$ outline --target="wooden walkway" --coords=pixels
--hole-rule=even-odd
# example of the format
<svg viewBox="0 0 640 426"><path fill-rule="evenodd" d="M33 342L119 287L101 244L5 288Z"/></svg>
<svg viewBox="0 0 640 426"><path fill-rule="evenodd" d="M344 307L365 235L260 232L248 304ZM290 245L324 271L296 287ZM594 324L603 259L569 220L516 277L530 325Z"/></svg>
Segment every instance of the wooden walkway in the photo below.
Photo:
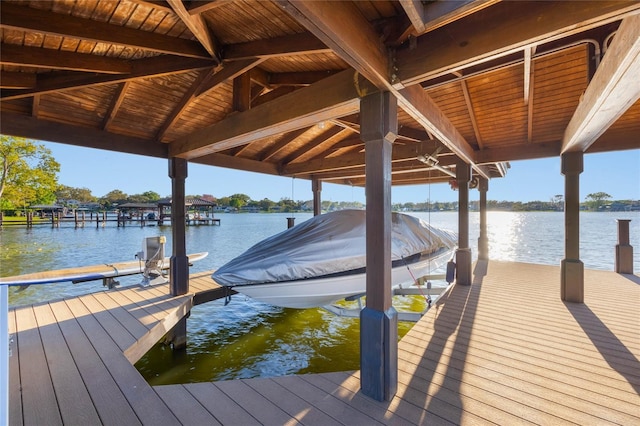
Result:
<svg viewBox="0 0 640 426"><path fill-rule="evenodd" d="M287 424L329 425L414 424L603 424L640 425L640 277L601 271L585 270L585 304L563 304L559 299L559 267L493 261L477 265L472 287L454 287L399 343L399 385L396 397L391 402L376 402L359 393L359 372L348 372L151 387L131 365L187 312L194 302L194 294L174 298L167 296L167 287L121 289L19 308L10 311L11 350L10 367L10 423L15 425L88 424L149 425L192 424L276 425ZM201 300L211 299L217 290L208 273L192 275L191 288Z"/></svg>

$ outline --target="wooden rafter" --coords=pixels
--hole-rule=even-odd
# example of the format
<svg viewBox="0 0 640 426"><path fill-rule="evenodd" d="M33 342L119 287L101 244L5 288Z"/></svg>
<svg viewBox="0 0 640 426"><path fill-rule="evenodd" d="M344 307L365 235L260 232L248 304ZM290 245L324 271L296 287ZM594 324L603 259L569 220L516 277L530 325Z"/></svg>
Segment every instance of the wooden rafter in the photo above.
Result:
<svg viewBox="0 0 640 426"><path fill-rule="evenodd" d="M93 21L68 15L58 14L48 11L21 6L11 3L3 2L0 17L0 27L60 36L84 40L124 46L136 49L147 50L161 53L200 58L212 58L199 43L193 41L110 24L105 22Z"/></svg>
<svg viewBox="0 0 640 426"><path fill-rule="evenodd" d="M233 0L218 0L204 1L190 1L188 9L189 14L194 15L200 14L213 9L217 8L226 4Z"/></svg>
<svg viewBox="0 0 640 426"><path fill-rule="evenodd" d="M468 89L467 81L463 79L460 82L469 115L474 131L479 148L483 149L484 145L479 129L475 114L474 108L471 99Z"/></svg>
<svg viewBox="0 0 640 426"><path fill-rule="evenodd" d="M579 105L566 129L562 143L562 152L586 151L624 112L640 98L640 14L624 18L615 36L593 78L589 84Z"/></svg>
<svg viewBox="0 0 640 426"><path fill-rule="evenodd" d="M417 34L424 32L426 27L425 22L426 19L425 14L425 7L421 0L399 0L400 4L404 10L412 24Z"/></svg>
<svg viewBox="0 0 640 426"><path fill-rule="evenodd" d="M282 56L305 55L316 53L326 53L331 51L325 44L313 35L308 33L297 34L284 36L235 44L231 44L224 46L225 60L236 60L257 57L262 57L266 58Z"/></svg>
<svg viewBox="0 0 640 426"><path fill-rule="evenodd" d="M128 88L130 84L129 82L124 82L119 84L119 86L113 98L111 103L108 108L103 121L102 125L102 129L108 131L119 109L123 102Z"/></svg>
<svg viewBox="0 0 640 426"><path fill-rule="evenodd" d="M284 86L306 86L339 72L339 70L333 71L319 71L293 72L271 73L268 79L269 85L273 87Z"/></svg>
<svg viewBox="0 0 640 426"><path fill-rule="evenodd" d="M0 88L7 89L26 89L35 87L36 83L36 75L31 73L19 72L0 71Z"/></svg>
<svg viewBox="0 0 640 426"><path fill-rule="evenodd" d="M265 152L261 153L259 157L261 161L265 161L269 160L283 150L285 147L308 131L312 127L306 127L286 134L281 136L277 142L268 148Z"/></svg>
<svg viewBox="0 0 640 426"><path fill-rule="evenodd" d="M128 74L103 74L95 76L84 73L61 73L38 77L36 87L23 90L2 90L1 95L2 100L18 99L41 94L57 92L84 87L94 86L117 83L139 79L193 71L212 67L216 65L210 60L169 56L153 57L132 61L132 72Z"/></svg>
<svg viewBox="0 0 640 426"><path fill-rule="evenodd" d="M328 158L317 158L301 163L293 163L286 165L282 168L282 174L287 175L315 174L358 167L365 165L365 156L364 152L351 153L351 154ZM425 144L394 145L392 153L392 162L411 161L415 160L418 166L422 164L418 162L417 156L424 153L431 148L432 144L429 143ZM451 165L454 161L454 156L448 156L441 160L442 165Z"/></svg>
<svg viewBox="0 0 640 426"><path fill-rule="evenodd" d="M211 70L202 70L188 90L185 92L180 101L173 109L160 128L156 133L156 140L162 141L169 130L177 121L181 115L187 108L194 98L208 77L211 73Z"/></svg>
<svg viewBox="0 0 640 426"><path fill-rule="evenodd" d="M224 63L214 74L210 75L207 79L199 88L194 96L199 97L214 89L219 85L240 75L250 70L260 64L265 59L257 58L251 58L243 60Z"/></svg>
<svg viewBox="0 0 640 426"><path fill-rule="evenodd" d="M332 126L325 130L310 141L297 149L288 155L279 162L281 166L296 162L303 162L315 157L321 152L325 151L327 147L337 142L336 137L340 135L344 130L343 128Z"/></svg>
<svg viewBox="0 0 640 426"><path fill-rule="evenodd" d="M221 61L221 56L215 39L212 35L204 19L198 14L191 14L186 8L182 0L166 0L167 2L182 21L210 55L220 61Z"/></svg>
<svg viewBox="0 0 640 426"><path fill-rule="evenodd" d="M0 47L1 52L0 61L1 65L8 65L52 69L115 74L123 74L130 73L132 69L130 62L122 59L73 52L7 44L3 43Z"/></svg>

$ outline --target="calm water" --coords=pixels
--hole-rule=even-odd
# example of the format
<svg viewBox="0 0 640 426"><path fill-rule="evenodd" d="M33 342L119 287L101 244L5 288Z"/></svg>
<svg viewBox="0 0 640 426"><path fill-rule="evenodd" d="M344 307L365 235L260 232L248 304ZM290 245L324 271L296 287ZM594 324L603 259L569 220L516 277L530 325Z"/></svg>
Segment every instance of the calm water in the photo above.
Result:
<svg viewBox="0 0 640 426"><path fill-rule="evenodd" d="M357 319L337 317L321 309L298 310L278 308L256 302L237 294L226 307L219 301L195 307L188 322L188 349L177 353L159 344L136 365L151 384L159 384L274 376L301 373L359 369L359 325ZM171 228L130 226L123 229L111 224L104 228L87 227L78 229L69 224L55 230L45 225L31 229L7 227L0 231L0 276L7 276L46 270L129 260L140 250L143 236L167 235L167 256L171 251ZM537 213L489 212L488 223L491 259L558 265L564 256L564 217L562 213ZM192 266L192 272L215 269L262 239L286 229L288 214L221 214L222 226L187 227L187 249L189 253L208 251L210 256ZM586 268L612 270L617 239L617 219L631 219L631 243L634 247L634 271L640 272L640 213L581 213L581 258ZM14 306L95 291L104 291L100 281L80 284L58 284L30 287L24 291L10 290L10 304ZM414 214L439 227L457 230L457 214L452 212ZM425 299L418 297L397 297L395 301L400 309L422 310ZM478 231L479 214L471 214L470 243L475 256ZM136 285L140 280L139 276L121 278L122 285ZM311 214L295 214L297 224L309 218ZM400 322L400 335L404 335L412 325Z"/></svg>

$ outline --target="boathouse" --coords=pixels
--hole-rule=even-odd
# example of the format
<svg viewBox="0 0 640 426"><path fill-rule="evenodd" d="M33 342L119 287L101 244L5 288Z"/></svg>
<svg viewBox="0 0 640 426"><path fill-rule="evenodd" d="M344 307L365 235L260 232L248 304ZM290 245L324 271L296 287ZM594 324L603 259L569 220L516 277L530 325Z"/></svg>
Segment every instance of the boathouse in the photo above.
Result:
<svg viewBox="0 0 640 426"><path fill-rule="evenodd" d="M639 423L639 365L637 276L586 272L579 256L579 187L584 155L640 148L640 3L636 1L367 0L363 1L272 0L254 1L110 0L41 2L5 0L1 6L0 130L3 134L167 159L173 203L185 204L185 182L190 162L308 180L318 214L323 182L364 186L367 199L367 303L361 315L360 372L207 386L154 389L140 382L110 345L95 357L115 381L108 399L119 400L139 423L237 422L271 424L476 423ZM456 281L448 306L416 326L407 340L397 343L397 316L389 301L391 185L446 183L454 179L460 205ZM559 267L535 268L526 264L501 265L488 259L486 200L492 179L509 179L507 162L559 156L565 181L565 255ZM52 372L49 385L38 387L29 371L12 364L6 422L35 425L39 420L58 418L60 423L87 423L77 404L66 405L70 382ZM84 354L83 341L97 338L91 316L79 308L75 313L63 309L64 324L35 330L36 319L26 311L15 311L10 324L26 352L23 359L66 360L65 354ZM180 317L177 333L183 332L193 292L185 246L185 211L172 213L171 281L165 298L182 307L167 318ZM105 408L103 395L87 375L72 390L101 423L117 423L117 407ZM534 334L512 327L524 316L550 335L546 341L519 345L519 359L497 365L494 357ZM480 240L469 242L468 200L471 186L480 191ZM524 286L544 287L546 309L521 310ZM40 345L77 327L86 331L52 354ZM593 303L602 295L620 295L608 307ZM583 351L575 354L562 343L568 339ZM565 368L546 374L561 357ZM82 358L63 365L83 369ZM630 247L622 241L620 251L627 260ZM480 342L474 332L493 337ZM48 310L40 320L52 320Z"/></svg>

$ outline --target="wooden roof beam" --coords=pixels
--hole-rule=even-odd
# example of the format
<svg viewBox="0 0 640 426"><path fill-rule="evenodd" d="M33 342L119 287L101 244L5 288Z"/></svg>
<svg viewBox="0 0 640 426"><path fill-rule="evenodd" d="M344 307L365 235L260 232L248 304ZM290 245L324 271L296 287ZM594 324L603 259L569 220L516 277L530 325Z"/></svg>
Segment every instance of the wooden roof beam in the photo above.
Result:
<svg viewBox="0 0 640 426"><path fill-rule="evenodd" d="M568 152L585 151L622 115L640 98L640 14L624 18L604 57L587 88L580 103L566 129L562 143L562 153Z"/></svg>
<svg viewBox="0 0 640 426"><path fill-rule="evenodd" d="M198 58L211 58L210 54L198 43L190 40L163 35L98 21L81 18L73 16L54 13L50 11L27 7L3 2L0 17L0 28L8 28L39 33L55 35L89 41L126 46L131 48Z"/></svg>
<svg viewBox="0 0 640 426"><path fill-rule="evenodd" d="M8 44L4 43L0 45L1 52L0 59L1 65L7 65L64 70L113 74L123 74L130 73L132 69L130 61L109 57L78 53L74 52Z"/></svg>
<svg viewBox="0 0 640 426"><path fill-rule="evenodd" d="M71 125L39 119L29 116L12 113L0 110L0 134L13 135L39 140L55 142L89 148L93 148L125 153L136 154L154 157L167 158L168 146L156 141L112 133L92 128Z"/></svg>
<svg viewBox="0 0 640 426"><path fill-rule="evenodd" d="M27 89L32 88L36 86L36 75L31 73L17 72L0 71L0 88L7 89Z"/></svg>
<svg viewBox="0 0 640 426"><path fill-rule="evenodd" d="M165 0L171 7L175 13L182 21L210 55L221 63L222 58L220 52L217 42L210 31L205 20L198 14L190 14L182 0Z"/></svg>
<svg viewBox="0 0 640 426"><path fill-rule="evenodd" d="M349 2L336 3L309 1L284 2L283 7L305 27L381 90L388 90L396 96L399 105L422 126L468 163L473 165L473 149L420 86L408 87L402 90L396 75L391 66L392 62L386 49L375 30L353 4Z"/></svg>
<svg viewBox="0 0 640 426"><path fill-rule="evenodd" d="M326 53L331 51L323 42L310 33L296 34L235 44L231 44L224 46L225 60L237 60L255 57L262 57L266 58L282 56L303 55L318 53Z"/></svg>
<svg viewBox="0 0 640 426"><path fill-rule="evenodd" d="M96 76L83 73L61 73L38 76L36 87L24 90L2 90L0 96L2 100L19 99L36 95L98 85L117 83L139 79L186 72L214 67L216 63L209 59L186 58L177 56L163 56L139 59L131 62L132 72L128 74L103 74Z"/></svg>
<svg viewBox="0 0 640 426"><path fill-rule="evenodd" d="M501 2L458 21L449 23L446 27L437 29L424 36L418 38L415 48L397 50L396 62L398 80L404 85L411 85L520 51L529 46L542 44L618 20L635 13L640 9L640 3L635 1L601 1L523 2Z"/></svg>
<svg viewBox="0 0 640 426"><path fill-rule="evenodd" d="M353 70L347 70L322 80L312 85L282 96L272 101L255 107L249 110L232 115L220 122L179 139L170 144L170 155L183 158L190 159L236 147L249 143L255 140L273 136L313 125L319 122L353 113L359 109L359 95L363 92L376 90L362 81L358 89L354 86Z"/></svg>

